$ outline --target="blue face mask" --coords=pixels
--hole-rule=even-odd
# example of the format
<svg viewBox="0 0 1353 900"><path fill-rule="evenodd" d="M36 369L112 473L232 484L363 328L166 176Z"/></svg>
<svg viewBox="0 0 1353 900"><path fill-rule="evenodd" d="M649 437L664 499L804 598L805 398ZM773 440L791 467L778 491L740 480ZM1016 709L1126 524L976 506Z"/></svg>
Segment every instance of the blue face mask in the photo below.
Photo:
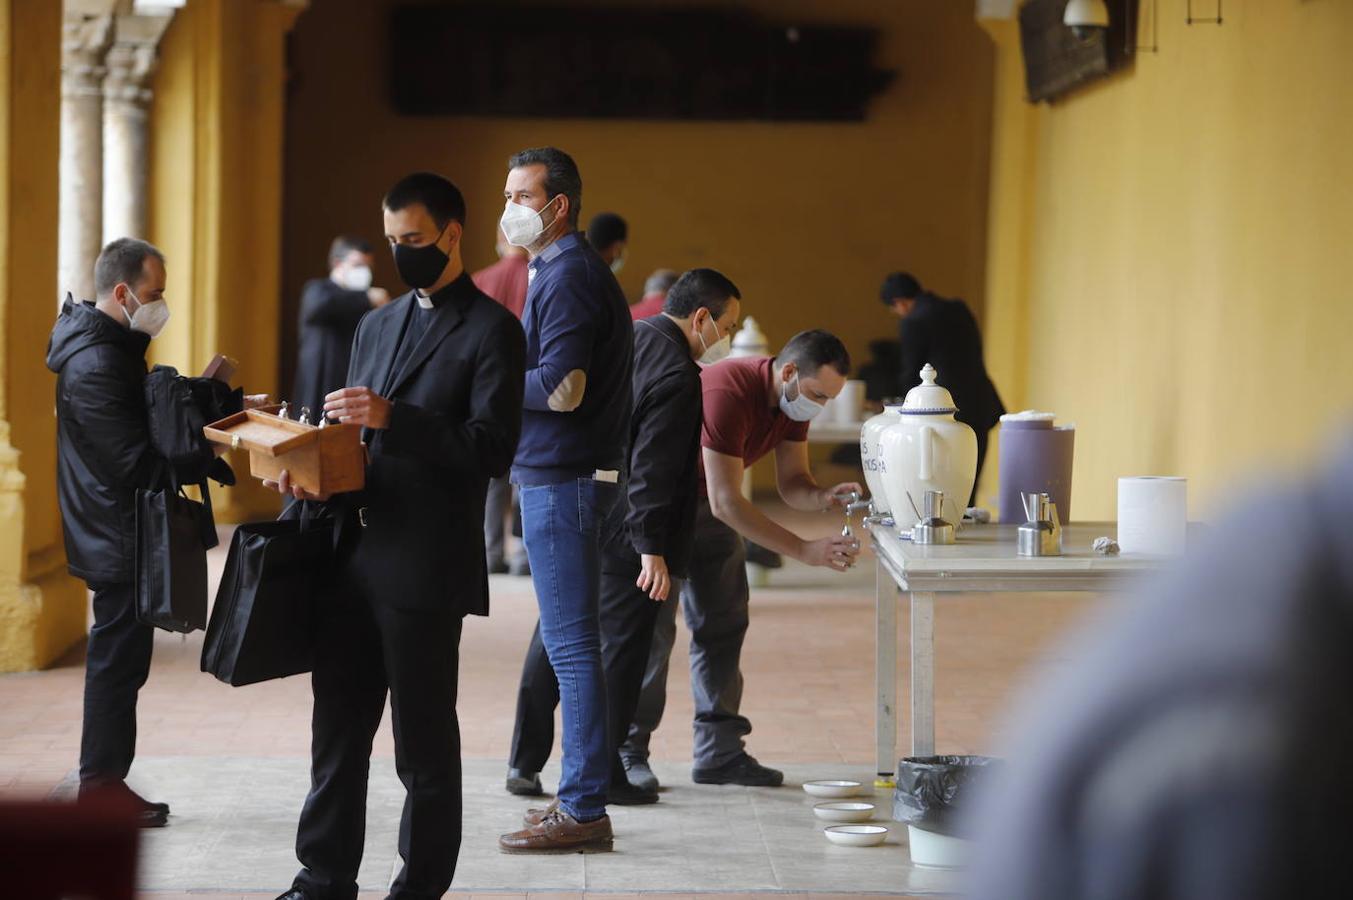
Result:
<svg viewBox="0 0 1353 900"><path fill-rule="evenodd" d="M779 407L784 414L793 420L802 422L811 420L823 410L824 406L808 398L803 392L798 382L798 371L791 377L796 387L797 397L792 400L788 399L788 393L789 381L784 383L779 401Z"/></svg>

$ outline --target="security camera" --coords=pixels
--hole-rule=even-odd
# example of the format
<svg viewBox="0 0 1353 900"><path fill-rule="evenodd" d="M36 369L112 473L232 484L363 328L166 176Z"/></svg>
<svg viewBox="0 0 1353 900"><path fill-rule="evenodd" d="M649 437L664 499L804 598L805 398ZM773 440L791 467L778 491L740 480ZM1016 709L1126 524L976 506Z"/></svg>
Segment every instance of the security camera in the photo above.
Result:
<svg viewBox="0 0 1353 900"><path fill-rule="evenodd" d="M1076 38L1083 42L1091 40L1109 27L1109 13L1105 0L1069 0L1064 10L1063 24L1069 27Z"/></svg>

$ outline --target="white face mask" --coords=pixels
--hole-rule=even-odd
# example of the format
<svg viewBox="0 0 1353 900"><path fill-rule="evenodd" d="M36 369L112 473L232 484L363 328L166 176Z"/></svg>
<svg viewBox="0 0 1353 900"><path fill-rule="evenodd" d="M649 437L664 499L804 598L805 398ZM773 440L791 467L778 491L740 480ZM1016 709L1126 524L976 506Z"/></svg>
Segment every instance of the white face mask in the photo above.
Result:
<svg viewBox="0 0 1353 900"><path fill-rule="evenodd" d="M372 271L368 265L358 265L334 271L331 279L342 288L354 291L365 291L370 288L373 280Z"/></svg>
<svg viewBox="0 0 1353 900"><path fill-rule="evenodd" d="M731 335L726 334L711 345L707 345L703 336L703 326L696 332L704 351L697 361L699 364L707 366L715 364L726 358L731 351Z"/></svg>
<svg viewBox="0 0 1353 900"><path fill-rule="evenodd" d="M500 220L500 227L507 241L514 246L527 247L535 242L547 229L540 213L526 206L508 200Z"/></svg>
<svg viewBox="0 0 1353 900"><path fill-rule="evenodd" d="M625 256L621 255L610 263L610 268L613 274L619 274L623 268L625 263Z"/></svg>
<svg viewBox="0 0 1353 900"><path fill-rule="evenodd" d="M792 377L799 395L792 401L788 399L788 380L782 387L782 394L779 400L779 407L784 414L793 420L802 422L811 420L823 410L824 406L807 397L798 383L798 371Z"/></svg>
<svg viewBox="0 0 1353 900"><path fill-rule="evenodd" d="M131 330L146 334L152 339L156 337L162 332L170 317L170 311L167 304L163 299L143 304L129 287L127 292L137 301L138 307L135 312L128 314L128 326Z"/></svg>

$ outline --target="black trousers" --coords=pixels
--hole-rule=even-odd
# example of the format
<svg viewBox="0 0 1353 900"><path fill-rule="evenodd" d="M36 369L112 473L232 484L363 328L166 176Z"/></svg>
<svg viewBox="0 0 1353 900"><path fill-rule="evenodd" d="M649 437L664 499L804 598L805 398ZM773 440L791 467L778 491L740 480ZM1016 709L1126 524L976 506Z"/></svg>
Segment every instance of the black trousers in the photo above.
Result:
<svg viewBox="0 0 1353 900"><path fill-rule="evenodd" d="M608 740L612 749L612 783L624 782L626 776L617 749L629 731L638 703L660 604L635 585L636 575L603 571L599 608L604 674L607 689ZM554 713L559 701L558 683L536 626L527 652L519 688L509 766L528 772L540 772L551 753L554 739ZM667 603L676 603L681 585L674 580Z"/></svg>
<svg viewBox="0 0 1353 900"><path fill-rule="evenodd" d="M357 894L356 879L364 845L368 773L373 737L382 718L387 692L390 698L396 770L406 790L397 846L404 865L388 895L399 900L435 900L450 887L460 849L462 824L461 749L457 715L458 653L463 620L458 613L399 610L349 589L336 596L320 626L312 683L314 702L312 725L312 786L301 814L297 838L297 855L304 867L294 881L316 900L352 900Z"/></svg>
<svg viewBox="0 0 1353 900"><path fill-rule="evenodd" d="M977 442L977 467L973 490L968 502L969 509L976 505L977 486L982 472L989 443L989 430L979 427L974 428Z"/></svg>
<svg viewBox="0 0 1353 900"><path fill-rule="evenodd" d="M136 719L137 696L148 676L153 648L153 628L136 620L133 586L129 584L92 585L94 621L88 638L79 773L81 783L125 780L133 760L137 732Z"/></svg>

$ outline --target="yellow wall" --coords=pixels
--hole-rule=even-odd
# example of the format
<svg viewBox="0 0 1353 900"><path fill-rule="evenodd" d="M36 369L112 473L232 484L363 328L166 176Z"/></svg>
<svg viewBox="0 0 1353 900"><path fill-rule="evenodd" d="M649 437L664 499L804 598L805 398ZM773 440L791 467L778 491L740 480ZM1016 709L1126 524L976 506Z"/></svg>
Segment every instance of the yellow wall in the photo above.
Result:
<svg viewBox="0 0 1353 900"><path fill-rule="evenodd" d="M34 668L49 663L84 635L85 593L82 586L66 574L55 492L54 378L44 365L45 348L53 321L51 301L56 281L61 5L0 0L0 336L0 530L0 671Z"/></svg>
<svg viewBox="0 0 1353 900"><path fill-rule="evenodd" d="M473 269L491 262L507 156L524 147L553 143L574 155L584 176L583 221L601 210L618 210L631 224L630 254L619 281L633 300L652 269L713 266L726 272L744 291L744 312L757 318L775 346L805 327L828 327L843 336L857 361L865 361L869 339L896 336L896 323L877 302L878 283L889 269L909 268L942 292L968 297L980 311L984 285L986 196L992 75L990 41L973 20L972 4L937 0L760 0L745 4L778 21L857 22L883 27L879 63L900 70L895 85L871 104L869 120L856 125L396 117L387 101L386 1L382 0L319 0L299 19L294 32L294 84L288 113L285 276L287 353L293 352L295 298L304 279L324 273L328 242L338 231L353 231L380 242L379 198L396 177L428 167L446 174L466 193L470 217L465 259ZM378 254L377 282L401 290L386 253ZM448 58L445 78L454 87L458 63Z"/></svg>
<svg viewBox="0 0 1353 900"><path fill-rule="evenodd" d="M1181 474L1189 477L1191 513L1205 515L1250 479L1257 466L1288 473L1322 450L1353 407L1353 256L1348 252L1353 226L1353 6L1348 3L1242 0L1226 3L1225 25L1187 25L1169 2L1160 0L1159 54L1141 54L1133 69L1051 106L1022 107L1017 38L1007 23L990 26L999 46L992 176L988 343L994 376L1007 392L1007 406L1049 409L1078 424L1074 512L1077 519L1114 517L1117 476L1134 474Z"/></svg>
<svg viewBox="0 0 1353 900"><path fill-rule="evenodd" d="M153 360L198 373L219 350L240 361L235 381L251 392L278 393L278 312L281 264L282 154L285 86L284 39L300 8L275 0L193 0L175 16L161 44L152 118L150 239L166 252L169 278L167 296L175 313L165 333L152 344ZM247 454L231 455L241 487L214 491L218 520L233 521L268 516L280 503L248 475Z"/></svg>

